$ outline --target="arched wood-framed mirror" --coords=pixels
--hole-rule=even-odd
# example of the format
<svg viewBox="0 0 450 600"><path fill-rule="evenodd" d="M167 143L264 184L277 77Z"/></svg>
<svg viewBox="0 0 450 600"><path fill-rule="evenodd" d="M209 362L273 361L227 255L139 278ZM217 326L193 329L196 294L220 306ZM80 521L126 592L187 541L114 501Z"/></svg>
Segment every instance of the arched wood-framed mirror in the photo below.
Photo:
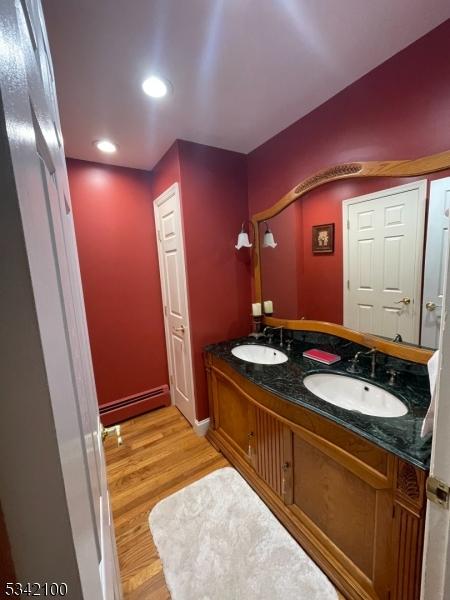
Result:
<svg viewBox="0 0 450 600"><path fill-rule="evenodd" d="M437 189L448 190L445 202L450 202L450 173L435 175L450 168L450 150L412 160L378 161L354 161L327 168L303 180L269 208L252 216L255 236L252 256L253 263L255 302L273 301L273 314L264 316L264 325L281 326L294 330L315 331L336 335L400 358L426 364L432 353L432 344L420 345L425 319L436 321L439 307L436 301L427 301L427 311L422 306L427 285L439 286L443 283L427 281L427 271L439 278L443 273L443 265L433 265L431 253L425 269L426 255L425 241L428 227L429 240L437 239L436 231L446 227L434 222L439 209L432 214L429 196ZM382 189L361 194L345 188L345 180L379 181ZM269 227L274 236L277 247L262 247L264 232ZM306 212L308 201L318 194L322 194L320 208ZM335 212L329 218L323 209L327 204L328 198L332 198ZM391 341L399 332L404 341ZM305 307L307 293L310 297L309 309ZM308 270L313 273L308 281L305 274ZM433 179L430 195L428 179ZM434 243L434 257L439 250ZM336 206L341 218L336 218ZM440 256L446 255L442 246ZM440 242L447 245L447 237ZM430 230L431 223L438 229ZM416 180L427 175L425 180Z"/></svg>

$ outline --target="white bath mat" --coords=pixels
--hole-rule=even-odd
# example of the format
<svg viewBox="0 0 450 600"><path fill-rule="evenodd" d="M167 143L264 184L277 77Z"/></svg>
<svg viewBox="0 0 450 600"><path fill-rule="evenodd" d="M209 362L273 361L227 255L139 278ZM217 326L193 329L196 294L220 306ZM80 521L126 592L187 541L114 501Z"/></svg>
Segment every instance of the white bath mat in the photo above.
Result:
<svg viewBox="0 0 450 600"><path fill-rule="evenodd" d="M223 468L212 473L158 503L150 513L149 524L163 564L165 578L173 600L337 600L337 593L326 577L299 546L240 475L233 468Z"/></svg>

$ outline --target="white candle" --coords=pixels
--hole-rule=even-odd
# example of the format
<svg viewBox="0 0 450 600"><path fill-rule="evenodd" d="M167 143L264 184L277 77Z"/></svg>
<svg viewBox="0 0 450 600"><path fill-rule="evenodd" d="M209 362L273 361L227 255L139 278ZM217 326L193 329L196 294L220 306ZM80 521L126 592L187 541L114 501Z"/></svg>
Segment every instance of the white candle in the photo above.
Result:
<svg viewBox="0 0 450 600"><path fill-rule="evenodd" d="M252 314L254 317L261 316L262 314L261 303L253 303L252 306Z"/></svg>
<svg viewBox="0 0 450 600"><path fill-rule="evenodd" d="M269 300L265 301L264 302L264 313L268 314L272 314L273 312L273 302Z"/></svg>

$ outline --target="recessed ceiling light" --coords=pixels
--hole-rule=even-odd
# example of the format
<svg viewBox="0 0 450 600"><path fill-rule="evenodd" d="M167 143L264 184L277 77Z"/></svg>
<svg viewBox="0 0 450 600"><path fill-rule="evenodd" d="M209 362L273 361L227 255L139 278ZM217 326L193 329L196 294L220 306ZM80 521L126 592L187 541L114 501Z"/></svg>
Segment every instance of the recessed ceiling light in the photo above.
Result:
<svg viewBox="0 0 450 600"><path fill-rule="evenodd" d="M110 141L105 139L101 139L103 140L98 140L94 142L94 145L101 151L105 153L113 153L117 151L117 145Z"/></svg>
<svg viewBox="0 0 450 600"><path fill-rule="evenodd" d="M142 87L145 93L151 97L156 98L160 98L166 96L169 90L170 85L168 81L156 76L151 76L143 82Z"/></svg>

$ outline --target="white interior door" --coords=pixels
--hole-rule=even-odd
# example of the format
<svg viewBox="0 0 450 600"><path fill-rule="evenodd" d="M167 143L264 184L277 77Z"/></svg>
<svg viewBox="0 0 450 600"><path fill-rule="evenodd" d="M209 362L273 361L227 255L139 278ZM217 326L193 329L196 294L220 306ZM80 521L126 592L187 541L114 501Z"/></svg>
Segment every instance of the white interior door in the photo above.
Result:
<svg viewBox="0 0 450 600"><path fill-rule="evenodd" d="M40 152L44 140L37 130L36 136L41 167L44 194L46 198L50 229L54 245L58 278L64 306L68 339L70 350L77 408L79 415L81 434L83 438L95 528L94 532L98 554L98 566L104 599L119 598L119 574L113 525L111 521L111 514L101 433L102 426L99 417L85 315L71 207L69 198L60 196L57 178L56 169L50 168L43 156L51 157L47 151ZM75 489L78 483L71 482Z"/></svg>
<svg viewBox="0 0 450 600"><path fill-rule="evenodd" d="M431 181L428 214L427 237L425 257L421 336L421 345L431 348L437 348L439 340L444 288L444 278L447 268L449 215L450 205L450 177Z"/></svg>
<svg viewBox="0 0 450 600"><path fill-rule="evenodd" d="M443 291L444 289L442 320L439 341L440 354L435 403L432 449L430 468L430 477L434 477L448 486L450 482L450 445L449 441L450 421L450 330L449 325L450 303L449 251L447 247L446 268L444 272ZM450 508L428 501L426 519L421 595L422 600L448 600L450 596Z"/></svg>
<svg viewBox="0 0 450 600"><path fill-rule="evenodd" d="M353 329L392 338L399 333L405 342L419 343L420 303L426 188L426 180L424 180L344 201L343 205L344 243L344 325Z"/></svg>
<svg viewBox="0 0 450 600"><path fill-rule="evenodd" d="M53 419L57 443L56 449L64 483L64 496L71 527L72 539L65 541L75 552L78 577L84 599L120 600L121 596L114 532L111 517L96 395L68 185L52 67L40 0L5 0L1 5L2 26L8 20L8 44L14 43L14 78L1 88L5 121L7 125L9 156L14 170L16 191L21 218L51 405L49 418Z"/></svg>
<svg viewBox="0 0 450 600"><path fill-rule="evenodd" d="M154 206L161 284L164 309L164 314L172 403L176 405L193 426L195 417L195 407L192 358L186 275L184 245L179 188L178 184L174 184L154 201Z"/></svg>

